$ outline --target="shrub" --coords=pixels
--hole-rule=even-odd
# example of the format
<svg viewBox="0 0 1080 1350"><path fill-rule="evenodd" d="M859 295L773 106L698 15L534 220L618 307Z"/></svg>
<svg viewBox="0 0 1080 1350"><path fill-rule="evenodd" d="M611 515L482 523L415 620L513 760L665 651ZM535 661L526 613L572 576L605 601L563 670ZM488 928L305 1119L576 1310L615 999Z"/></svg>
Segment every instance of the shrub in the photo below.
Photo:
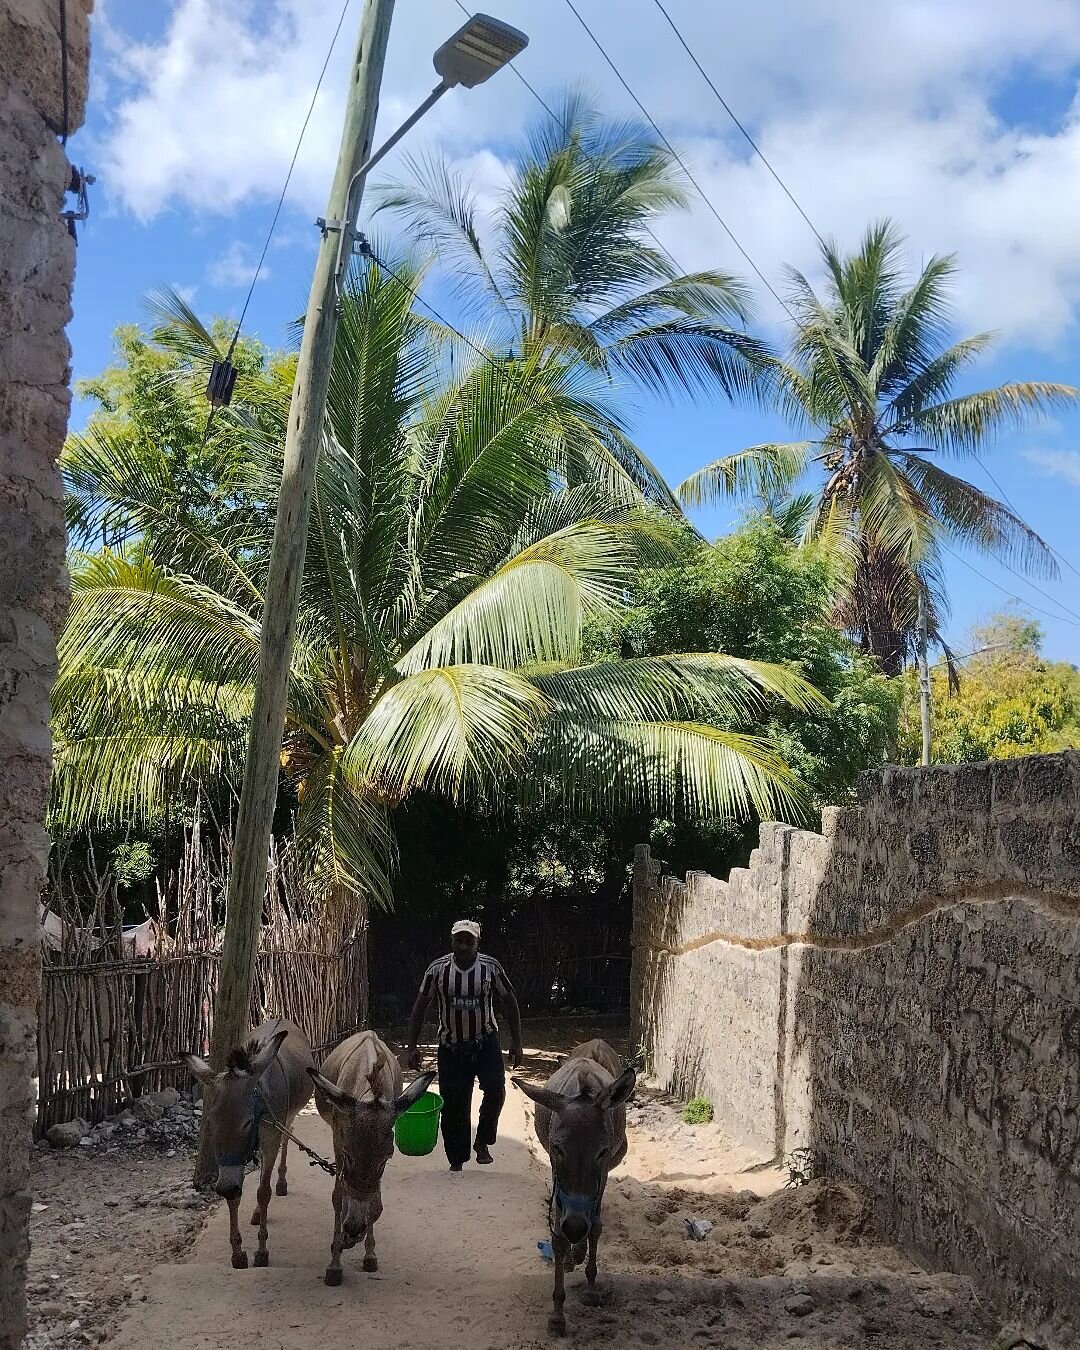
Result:
<svg viewBox="0 0 1080 1350"><path fill-rule="evenodd" d="M684 1109L682 1118L685 1123L692 1125L711 1123L714 1115L712 1103L708 1099L700 1097L696 1097L689 1100Z"/></svg>

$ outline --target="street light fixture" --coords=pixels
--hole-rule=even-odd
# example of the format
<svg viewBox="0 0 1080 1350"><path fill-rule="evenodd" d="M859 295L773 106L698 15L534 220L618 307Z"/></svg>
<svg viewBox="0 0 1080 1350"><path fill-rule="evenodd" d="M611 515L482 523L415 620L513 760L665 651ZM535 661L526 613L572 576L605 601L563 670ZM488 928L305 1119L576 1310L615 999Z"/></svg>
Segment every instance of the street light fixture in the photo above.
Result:
<svg viewBox="0 0 1080 1350"><path fill-rule="evenodd" d="M344 222L319 221L323 230L339 228L340 235L335 272L335 286L339 292L357 237L355 222L358 206L358 194L369 172L418 122L447 91L458 86L471 89L484 82L517 57L529 43L527 35L508 24L484 14L475 14L434 52L433 65L441 81L419 106L353 175L347 191L348 211Z"/></svg>

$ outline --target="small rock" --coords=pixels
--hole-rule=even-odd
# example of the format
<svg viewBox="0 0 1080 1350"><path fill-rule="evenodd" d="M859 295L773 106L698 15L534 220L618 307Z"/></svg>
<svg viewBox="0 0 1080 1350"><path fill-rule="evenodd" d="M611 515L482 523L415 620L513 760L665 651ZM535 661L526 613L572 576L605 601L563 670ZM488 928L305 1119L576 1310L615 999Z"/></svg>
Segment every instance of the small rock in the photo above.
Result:
<svg viewBox="0 0 1080 1350"><path fill-rule="evenodd" d="M822 1266L832 1265L832 1258L826 1253L821 1253L817 1259L817 1265Z"/></svg>
<svg viewBox="0 0 1080 1350"><path fill-rule="evenodd" d="M46 1138L51 1146L58 1149L78 1147L85 1132L84 1123L80 1120L74 1120L55 1124L47 1131Z"/></svg>
<svg viewBox="0 0 1080 1350"><path fill-rule="evenodd" d="M144 1123L160 1121L164 1115L164 1107L151 1095L134 1099L128 1110L135 1121Z"/></svg>
<svg viewBox="0 0 1080 1350"><path fill-rule="evenodd" d="M760 1222L756 1222L749 1225L748 1231L751 1238L760 1240L771 1237L771 1230L768 1225Z"/></svg>
<svg viewBox="0 0 1080 1350"><path fill-rule="evenodd" d="M793 1255L800 1257L810 1257L812 1254L812 1246L807 1240L800 1240L795 1243L793 1247Z"/></svg>
<svg viewBox="0 0 1080 1350"><path fill-rule="evenodd" d="M815 1311L816 1303L812 1296L805 1294L800 1294L788 1299L784 1305L785 1309L791 1316L804 1317Z"/></svg>
<svg viewBox="0 0 1080 1350"><path fill-rule="evenodd" d="M113 1208L118 1207L120 1202L116 1198L108 1197L104 1199L103 1203L106 1207Z"/></svg>
<svg viewBox="0 0 1080 1350"><path fill-rule="evenodd" d="M122 1128L126 1130L136 1130L138 1122L130 1110L125 1110L118 1115L115 1119L117 1124Z"/></svg>
<svg viewBox="0 0 1080 1350"><path fill-rule="evenodd" d="M653 1302L661 1304L671 1304L677 1301L677 1297L673 1291L669 1289L663 1288L654 1293Z"/></svg>
<svg viewBox="0 0 1080 1350"><path fill-rule="evenodd" d="M166 1110L177 1105L180 1101L180 1094L174 1087L167 1087L162 1089L146 1094L134 1100L138 1102L152 1101L159 1105Z"/></svg>
<svg viewBox="0 0 1080 1350"><path fill-rule="evenodd" d="M871 1315L866 1315L861 1318L859 1323L860 1329L865 1335L879 1335L885 1330L887 1325L885 1321Z"/></svg>
<svg viewBox="0 0 1080 1350"><path fill-rule="evenodd" d="M44 1317L56 1317L62 1315L65 1311L65 1307L63 1303L55 1300L45 1300L37 1305L37 1310L40 1315Z"/></svg>
<svg viewBox="0 0 1080 1350"><path fill-rule="evenodd" d="M79 1319L74 1319L67 1325L67 1330L71 1332L79 1331L81 1328L81 1323Z"/></svg>
<svg viewBox="0 0 1080 1350"><path fill-rule="evenodd" d="M914 1303L916 1310L922 1317L930 1319L938 1319L948 1317L953 1310L950 1300L940 1294L929 1293L916 1296Z"/></svg>
<svg viewBox="0 0 1080 1350"><path fill-rule="evenodd" d="M82 1137L79 1141L79 1147L86 1147L90 1148L95 1146L96 1140L90 1135Z"/></svg>
<svg viewBox="0 0 1080 1350"><path fill-rule="evenodd" d="M36 1214L40 1213L48 1209L48 1206L40 1202L33 1202L31 1208L31 1213Z"/></svg>
<svg viewBox="0 0 1080 1350"><path fill-rule="evenodd" d="M95 1133L102 1140L109 1140L117 1133L119 1126L113 1122L104 1122L96 1128Z"/></svg>

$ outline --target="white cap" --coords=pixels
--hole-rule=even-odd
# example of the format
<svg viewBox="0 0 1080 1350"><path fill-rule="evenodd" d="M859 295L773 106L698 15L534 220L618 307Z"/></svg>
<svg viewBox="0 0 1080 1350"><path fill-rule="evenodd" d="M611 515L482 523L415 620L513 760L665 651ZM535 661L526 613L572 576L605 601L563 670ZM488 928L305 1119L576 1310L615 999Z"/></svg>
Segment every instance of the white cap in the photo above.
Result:
<svg viewBox="0 0 1080 1350"><path fill-rule="evenodd" d="M454 922L451 932L452 936L464 932L471 934L479 943L480 935L480 925L474 921L465 919Z"/></svg>

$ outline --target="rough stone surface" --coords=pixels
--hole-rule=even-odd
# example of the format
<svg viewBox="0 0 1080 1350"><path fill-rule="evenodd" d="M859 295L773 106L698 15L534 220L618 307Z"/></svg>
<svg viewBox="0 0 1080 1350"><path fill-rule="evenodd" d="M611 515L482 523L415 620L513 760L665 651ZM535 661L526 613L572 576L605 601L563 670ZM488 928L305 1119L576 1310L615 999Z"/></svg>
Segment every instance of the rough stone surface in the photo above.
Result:
<svg viewBox="0 0 1080 1350"><path fill-rule="evenodd" d="M0 579L0 1091L0 1350L21 1345L25 1323L24 1288L30 1202L27 1186L39 975L37 902L49 845L43 826L50 769L48 695L55 676L55 643L66 605L65 542L61 487L55 466L68 422L70 351L64 330L69 317L75 247L60 216L71 167L57 138L64 121L58 5L52 0L0 0ZM69 93L68 132L75 132L84 119L90 0L68 0Z"/></svg>
<svg viewBox="0 0 1080 1350"><path fill-rule="evenodd" d="M54 1124L48 1131L46 1137L50 1145L56 1148L70 1148L77 1147L89 1128L86 1123L80 1120Z"/></svg>
<svg viewBox="0 0 1080 1350"><path fill-rule="evenodd" d="M1044 1345L1080 1345L1080 836L1080 754L1072 752L985 765L887 770L863 777L857 808L826 808L821 835L766 823L748 869L734 869L726 882L698 873L662 878L646 847L638 850L635 872L634 1002L637 1040L644 1042L653 1072L675 1093L709 1097L720 1128L760 1150L854 1180L870 1192L884 1227L922 1258L974 1278Z"/></svg>

